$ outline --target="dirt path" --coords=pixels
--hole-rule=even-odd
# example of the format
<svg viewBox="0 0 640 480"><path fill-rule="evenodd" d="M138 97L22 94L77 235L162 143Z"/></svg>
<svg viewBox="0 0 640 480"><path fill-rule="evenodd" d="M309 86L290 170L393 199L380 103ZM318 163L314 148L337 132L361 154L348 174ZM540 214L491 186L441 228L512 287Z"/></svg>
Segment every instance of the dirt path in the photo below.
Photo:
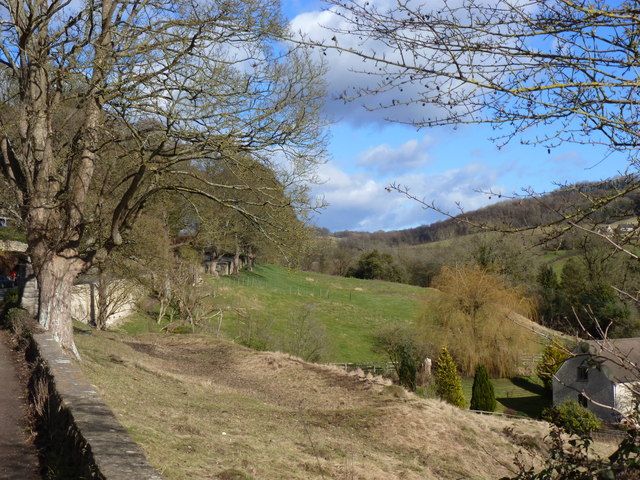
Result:
<svg viewBox="0 0 640 480"><path fill-rule="evenodd" d="M34 446L29 442L26 427L25 414L26 410L24 389L18 380L17 370L17 355L9 348L7 331L0 331L0 480L37 480L42 478L38 475L38 463L37 456Z"/></svg>

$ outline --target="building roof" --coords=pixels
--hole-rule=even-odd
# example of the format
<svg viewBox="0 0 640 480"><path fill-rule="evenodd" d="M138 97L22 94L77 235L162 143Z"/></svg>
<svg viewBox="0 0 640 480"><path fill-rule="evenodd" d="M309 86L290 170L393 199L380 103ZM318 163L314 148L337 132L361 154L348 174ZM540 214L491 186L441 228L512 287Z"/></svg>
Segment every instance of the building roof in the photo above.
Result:
<svg viewBox="0 0 640 480"><path fill-rule="evenodd" d="M634 337L632 338L610 339L583 342L573 351L579 356L589 353L591 356L588 360L603 370L609 379L615 383L621 383L636 382L640 381L640 337Z"/></svg>

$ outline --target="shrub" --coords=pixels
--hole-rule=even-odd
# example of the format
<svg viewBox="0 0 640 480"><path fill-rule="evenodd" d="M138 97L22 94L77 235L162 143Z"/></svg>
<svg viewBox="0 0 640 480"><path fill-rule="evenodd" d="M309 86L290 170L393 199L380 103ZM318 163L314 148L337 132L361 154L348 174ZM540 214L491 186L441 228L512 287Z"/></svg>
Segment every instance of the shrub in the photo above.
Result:
<svg viewBox="0 0 640 480"><path fill-rule="evenodd" d="M640 434L636 428L628 430L626 437L620 442L615 452L607 457L603 458L596 454L591 447L593 442L590 438L566 438L562 430L556 427L552 430L547 439L547 443L550 443L544 464L538 472L523 461L518 460L516 464L518 468L516 476L500 480L637 480L640 463L640 456L638 450L640 443Z"/></svg>
<svg viewBox="0 0 640 480"><path fill-rule="evenodd" d="M19 307L20 303L20 295L18 287L7 290L5 293L3 298L0 302L0 317L3 317L3 321L7 321L7 316L9 311L14 308Z"/></svg>
<svg viewBox="0 0 640 480"><path fill-rule="evenodd" d="M424 340L413 327L401 326L391 326L377 332L374 338L374 348L375 350L386 354L393 364L400 384L411 391L415 391L417 386L417 375L423 362L430 354L433 350L433 346Z"/></svg>
<svg viewBox="0 0 640 480"><path fill-rule="evenodd" d="M472 395L470 409L492 412L496 410L496 402L494 388L490 380L485 366L481 365L476 370L472 390Z"/></svg>
<svg viewBox="0 0 640 480"><path fill-rule="evenodd" d="M439 398L451 404L460 408L464 408L466 403L462 389L460 376L458 375L456 363L446 347L443 346L440 354L435 364L434 373L436 388L436 393Z"/></svg>
<svg viewBox="0 0 640 480"><path fill-rule="evenodd" d="M313 316L314 305L307 305L304 310L291 315L283 340L283 350L290 354L297 356L308 362L317 362L321 360L324 355L329 341L327 335L325 326Z"/></svg>
<svg viewBox="0 0 640 480"><path fill-rule="evenodd" d="M395 282L404 282L404 277L403 273L394 262L393 257L389 254L385 253L381 253L377 250L373 250L362 254L356 267L353 267L348 270L346 276L364 279L373 279L390 281Z"/></svg>
<svg viewBox="0 0 640 480"><path fill-rule="evenodd" d="M546 346L543 352L542 357L536 366L536 371L537 375L543 383L544 387L548 392L552 392L552 384L553 376L558 370L569 356L569 352L567 348L556 340L554 340Z"/></svg>
<svg viewBox="0 0 640 480"><path fill-rule="evenodd" d="M594 431L600 428L601 424L600 420L590 411L573 400L569 400L560 405L548 408L543 411L543 418L557 426L569 434L576 435L582 437L588 437Z"/></svg>
<svg viewBox="0 0 640 480"><path fill-rule="evenodd" d="M32 315L25 310L20 308L12 308L5 314L5 319L6 325L14 335L14 339L17 344L17 347L21 349L25 348L28 344L30 336L37 330L38 325Z"/></svg>
<svg viewBox="0 0 640 480"><path fill-rule="evenodd" d="M237 323L236 341L241 344L247 347L255 350L262 351L273 349L274 342L272 333L273 329L271 320L249 315L243 315L238 312L239 320Z"/></svg>

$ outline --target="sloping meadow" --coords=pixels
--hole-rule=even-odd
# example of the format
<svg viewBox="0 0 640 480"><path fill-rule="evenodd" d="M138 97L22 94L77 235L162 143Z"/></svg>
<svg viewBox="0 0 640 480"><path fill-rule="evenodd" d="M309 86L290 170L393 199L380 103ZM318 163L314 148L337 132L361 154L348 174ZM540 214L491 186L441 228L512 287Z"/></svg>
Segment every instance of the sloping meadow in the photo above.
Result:
<svg viewBox="0 0 640 480"><path fill-rule="evenodd" d="M459 410L436 400L421 399L382 379L309 363L281 353L257 352L211 336L146 334L128 336L102 332L77 336L77 343L83 357L82 368L120 420L144 449L150 462L168 479L413 479L496 478L514 473L514 457L519 450L529 449L532 455L524 455L525 462L535 461L544 451L545 424L529 420L511 420Z"/></svg>

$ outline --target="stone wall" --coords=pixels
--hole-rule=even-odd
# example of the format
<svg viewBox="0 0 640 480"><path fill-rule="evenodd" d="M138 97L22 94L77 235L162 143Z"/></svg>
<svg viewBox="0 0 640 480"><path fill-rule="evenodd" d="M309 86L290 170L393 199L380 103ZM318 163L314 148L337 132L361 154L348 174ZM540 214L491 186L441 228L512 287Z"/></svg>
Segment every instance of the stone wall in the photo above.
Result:
<svg viewBox="0 0 640 480"><path fill-rule="evenodd" d="M112 327L117 325L136 311L136 304L142 293L139 288L131 282L123 280L113 280L107 290L109 298L109 314L106 321L106 327ZM83 283L74 285L72 293L71 306L71 312L72 318L85 324L94 325L96 320L98 295L96 285L92 283Z"/></svg>
<svg viewBox="0 0 640 480"><path fill-rule="evenodd" d="M38 445L46 458L45 462L56 478L96 480L162 480L160 474L149 465L142 451L116 419L113 413L100 399L95 389L83 376L78 366L64 354L59 346L48 333L34 334L26 355L29 362L34 366L29 383L30 399L35 411L38 435Z"/></svg>
<svg viewBox="0 0 640 480"><path fill-rule="evenodd" d="M19 253L23 253L27 251L27 244L23 242L10 240L0 240L0 251Z"/></svg>
<svg viewBox="0 0 640 480"><path fill-rule="evenodd" d="M587 408L604 421L609 422L617 422L617 417L610 407L615 406L614 385L610 377L603 369L595 368L588 368L588 381L578 377L578 369L586 359L585 355L578 355L565 361L554 377L553 382L553 405L559 405L568 400L578 401L581 393L589 399Z"/></svg>
<svg viewBox="0 0 640 480"><path fill-rule="evenodd" d="M116 287L112 290L119 299L112 301L110 314L107 319L107 327L116 326L136 311L136 303L143 293L136 286L126 281L118 280L113 282ZM71 308L71 314L74 319L87 324L95 324L97 293L95 286L90 283L75 284L72 291ZM24 285L22 295L21 306L33 316L37 316L38 306L38 287L36 278L31 276Z"/></svg>

